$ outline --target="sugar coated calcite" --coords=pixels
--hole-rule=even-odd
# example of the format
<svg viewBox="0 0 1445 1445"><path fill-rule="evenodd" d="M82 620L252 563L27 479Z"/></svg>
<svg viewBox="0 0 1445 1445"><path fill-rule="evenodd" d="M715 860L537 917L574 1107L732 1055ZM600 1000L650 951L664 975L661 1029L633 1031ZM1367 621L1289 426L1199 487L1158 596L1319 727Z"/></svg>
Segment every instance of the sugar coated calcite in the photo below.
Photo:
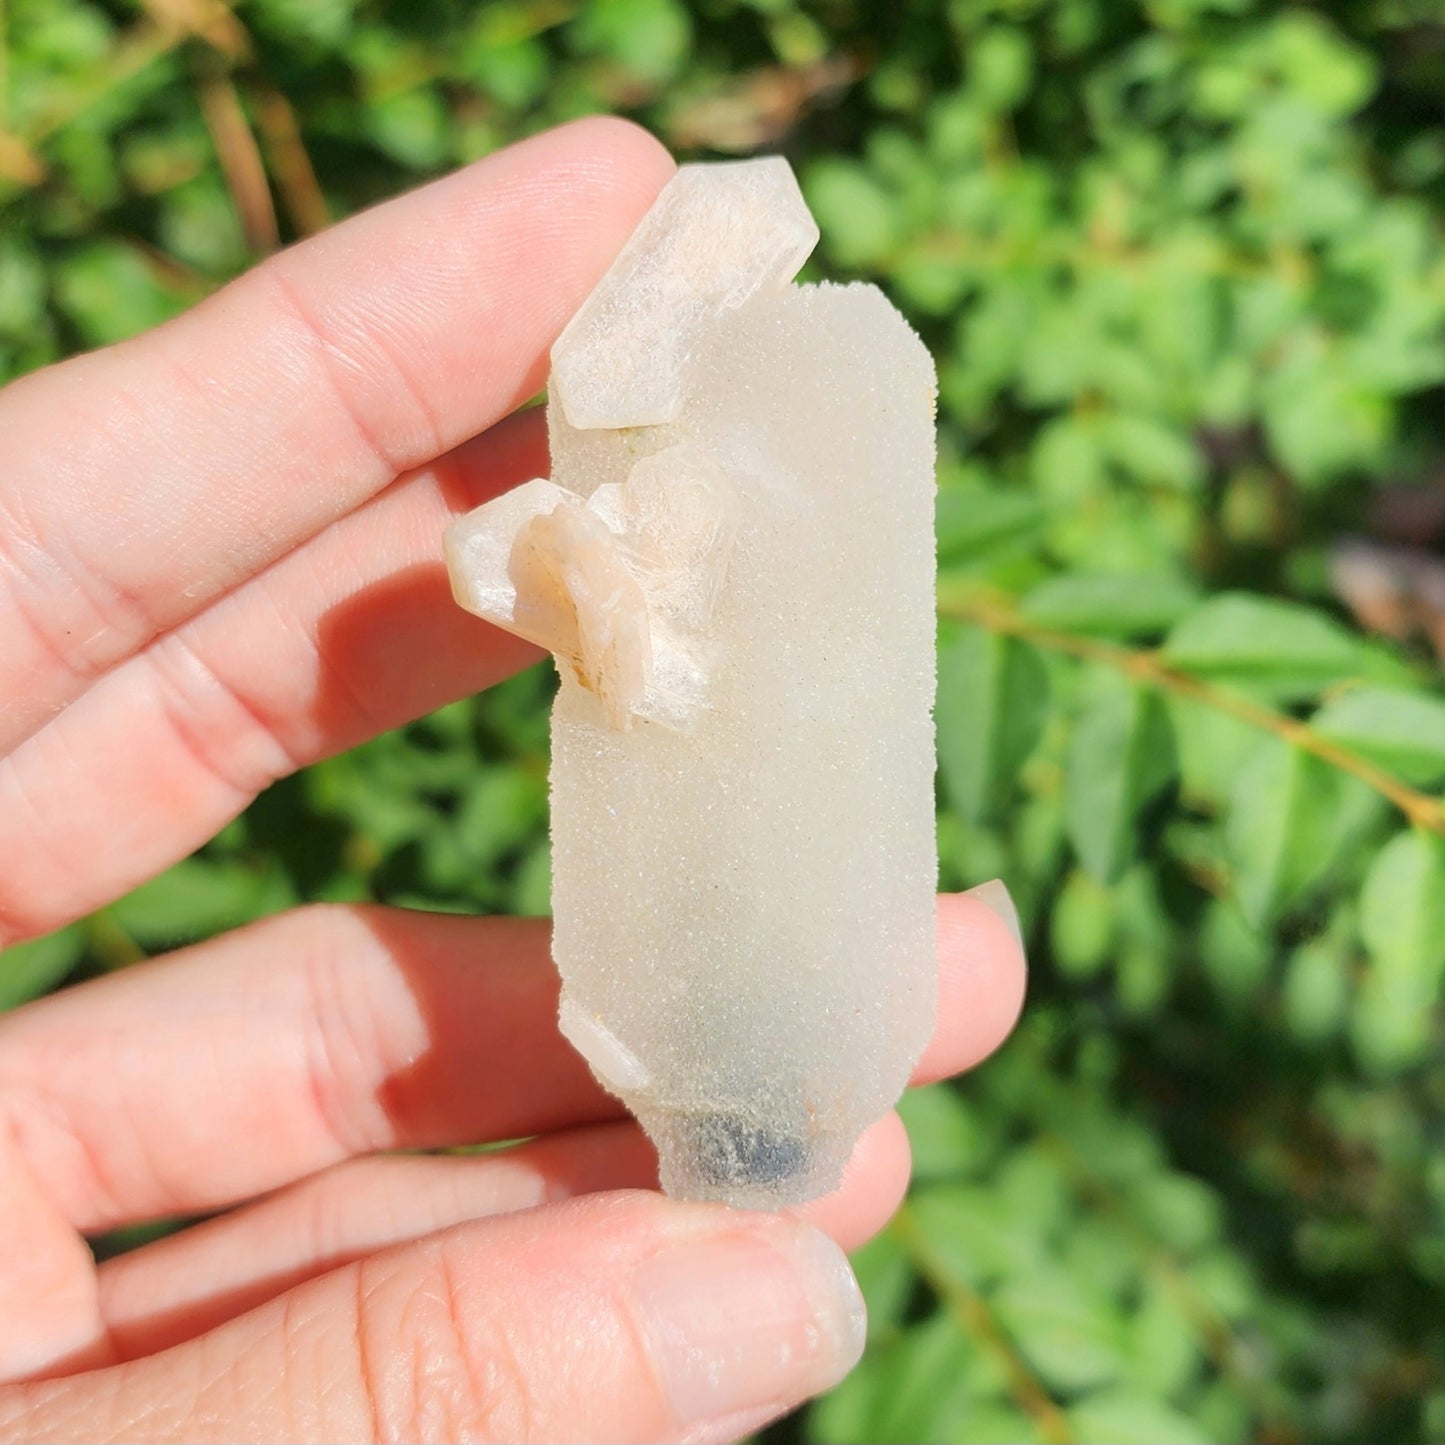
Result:
<svg viewBox="0 0 1445 1445"><path fill-rule="evenodd" d="M896 1101L932 1030L935 1007L933 364L921 343L876 287L789 284L818 235L785 161L683 166L552 351L552 480L530 482L455 522L445 542L455 593L461 605L554 651L562 678L551 733L554 953L564 983L560 1025L603 1084L625 1101L656 1143L668 1193L769 1209L832 1190L860 1133Z"/></svg>

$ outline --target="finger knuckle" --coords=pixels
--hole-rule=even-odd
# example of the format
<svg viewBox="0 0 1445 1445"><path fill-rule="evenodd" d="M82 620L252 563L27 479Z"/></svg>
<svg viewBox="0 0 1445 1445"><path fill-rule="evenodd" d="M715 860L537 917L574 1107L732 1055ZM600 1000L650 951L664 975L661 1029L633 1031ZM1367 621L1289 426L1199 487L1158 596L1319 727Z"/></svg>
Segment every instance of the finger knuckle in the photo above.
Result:
<svg viewBox="0 0 1445 1445"><path fill-rule="evenodd" d="M429 1241L412 1256L413 1268L378 1285L368 1285L363 1267L358 1290L359 1378L377 1441L526 1441L536 1438L528 1372L507 1326L472 1306L447 1242Z"/></svg>

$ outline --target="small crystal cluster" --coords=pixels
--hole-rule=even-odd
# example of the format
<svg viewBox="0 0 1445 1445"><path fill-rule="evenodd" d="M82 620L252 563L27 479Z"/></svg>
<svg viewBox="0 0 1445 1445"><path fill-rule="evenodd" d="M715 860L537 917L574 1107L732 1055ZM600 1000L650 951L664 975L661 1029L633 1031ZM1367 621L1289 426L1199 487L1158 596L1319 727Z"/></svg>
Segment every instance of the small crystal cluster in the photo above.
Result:
<svg viewBox="0 0 1445 1445"><path fill-rule="evenodd" d="M459 604L555 652L562 680L553 715L552 798L554 953L564 983L560 1025L602 1083L626 1101L658 1147L664 1187L674 1195L777 1208L833 1189L858 1135L896 1100L931 1031L935 1004L933 920L933 368L925 349L876 287L790 284L818 236L787 163L773 160L682 167L553 348L549 415L553 479L531 481L453 523L444 544Z"/></svg>

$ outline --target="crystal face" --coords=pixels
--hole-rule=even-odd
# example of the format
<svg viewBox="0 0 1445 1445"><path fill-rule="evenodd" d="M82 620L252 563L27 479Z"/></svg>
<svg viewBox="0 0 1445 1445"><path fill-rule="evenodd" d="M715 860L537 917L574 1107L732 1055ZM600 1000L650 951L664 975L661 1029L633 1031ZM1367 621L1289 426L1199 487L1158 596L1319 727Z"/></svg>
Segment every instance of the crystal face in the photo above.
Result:
<svg viewBox="0 0 1445 1445"><path fill-rule="evenodd" d="M560 1026L602 1083L625 1101L658 1147L663 1185L671 1194L771 1209L831 1190L859 1134L895 1102L932 1030L935 996L932 690L934 686L933 364L917 338L876 287L789 284L818 235L786 162L771 160L682 167L552 351L551 481L531 481L452 524L445 544L455 594L462 606L555 652L562 681L552 723L553 952L564 982Z"/></svg>

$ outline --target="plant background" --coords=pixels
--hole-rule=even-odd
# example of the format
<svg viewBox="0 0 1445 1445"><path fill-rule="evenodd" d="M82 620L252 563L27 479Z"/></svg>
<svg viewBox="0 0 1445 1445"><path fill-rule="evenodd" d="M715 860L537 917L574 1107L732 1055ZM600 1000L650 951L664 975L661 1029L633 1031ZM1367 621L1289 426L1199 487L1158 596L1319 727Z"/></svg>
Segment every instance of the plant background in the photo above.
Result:
<svg viewBox="0 0 1445 1445"><path fill-rule="evenodd" d="M1002 1055L967 1080L910 1097L918 1183L899 1220L857 1259L872 1308L869 1354L853 1378L774 1437L823 1441L1445 1441L1445 1074L1438 1065L1445 950L1445 689L1423 627L1445 648L1445 590L1429 559L1330 567L1337 542L1438 495L1445 377L1445 6L1437 0L893 0L496 0L0 0L0 379L136 331L191 303L277 244L556 121L597 109L633 114L689 158L780 150L795 163L824 232L813 274L876 279L912 319L940 362L940 837L945 887L1004 875L1022 906L1033 966L1026 1019ZM199 854L87 921L0 958L0 1007L309 898L372 898L431 909L546 911L546 675L539 670L277 785ZM1376 631L1361 631L1336 597L1344 589Z"/></svg>

